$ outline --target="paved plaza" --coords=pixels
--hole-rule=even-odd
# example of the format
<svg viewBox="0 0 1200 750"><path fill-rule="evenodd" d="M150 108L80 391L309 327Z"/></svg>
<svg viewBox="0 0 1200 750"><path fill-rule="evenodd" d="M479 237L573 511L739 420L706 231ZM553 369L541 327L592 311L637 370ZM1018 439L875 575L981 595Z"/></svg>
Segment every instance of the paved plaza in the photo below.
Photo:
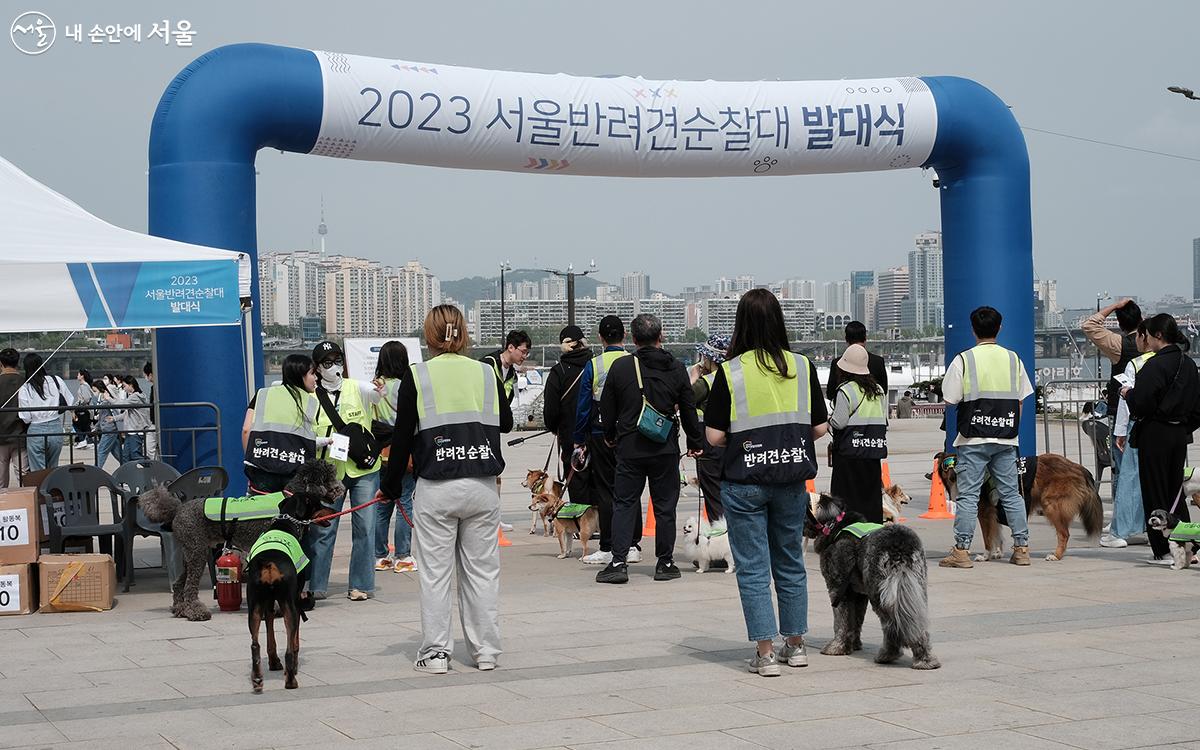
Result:
<svg viewBox="0 0 1200 750"><path fill-rule="evenodd" d="M930 672L911 671L908 655L889 667L871 663L882 639L873 613L864 630L864 652L845 658L817 654L832 632L832 615L814 554L809 553L810 666L767 679L747 672L744 662L750 655L733 575L692 573L686 561L681 581L653 582L653 559L633 566L628 586L594 584L596 568L557 558L556 539L529 535L523 472L544 461L548 436L508 451L503 493L504 518L517 527L502 554L502 654L499 670L484 674L464 665L461 645L449 676L420 675L410 667L420 638L416 575L380 573L375 600L355 604L344 598L350 529L342 528L330 594L302 628L300 690L284 691L281 672L269 672L264 695L250 694L246 614L216 614L205 624L171 618L165 575L157 568L138 569L138 584L109 612L0 618L0 747L171 748L363 747L396 750L572 748L578 750L634 750L865 747L895 750L1002 748L1200 748L1200 704L1188 642L1197 635L1199 573L1148 566L1146 545L1106 551L1077 533L1063 562L1044 562L1055 535L1043 518L1031 518L1032 568L991 561L969 570L940 570L936 562L952 543L950 521L920 521L930 486L923 476L942 437L933 420L892 423L890 472L915 498L907 515L927 545L933 647L944 668ZM144 539L136 552L141 566L157 565L157 546ZM696 512L696 490L686 489L679 521Z"/></svg>

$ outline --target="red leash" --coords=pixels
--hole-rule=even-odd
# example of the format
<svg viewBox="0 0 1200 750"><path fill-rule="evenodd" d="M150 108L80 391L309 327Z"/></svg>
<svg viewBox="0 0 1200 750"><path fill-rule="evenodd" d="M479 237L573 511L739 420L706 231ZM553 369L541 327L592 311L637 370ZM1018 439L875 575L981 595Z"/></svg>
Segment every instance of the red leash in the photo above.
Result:
<svg viewBox="0 0 1200 750"><path fill-rule="evenodd" d="M378 498L350 508L315 519L313 521L325 521L355 512L387 499L385 498ZM400 507L403 514L402 505ZM407 521L407 515L405 517Z"/></svg>

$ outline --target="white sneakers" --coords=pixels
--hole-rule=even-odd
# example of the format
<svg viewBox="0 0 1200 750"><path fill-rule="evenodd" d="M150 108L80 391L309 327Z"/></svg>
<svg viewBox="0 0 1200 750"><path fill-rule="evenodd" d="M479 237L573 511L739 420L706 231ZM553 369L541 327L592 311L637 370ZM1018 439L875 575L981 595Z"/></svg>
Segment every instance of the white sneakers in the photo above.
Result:
<svg viewBox="0 0 1200 750"><path fill-rule="evenodd" d="M582 563L590 565L608 565L612 560L612 553L599 550L581 558Z"/></svg>
<svg viewBox="0 0 1200 750"><path fill-rule="evenodd" d="M1099 542L1100 546L1108 548L1123 548L1128 546L1127 541L1123 538L1111 536L1106 534L1107 535L1102 536Z"/></svg>
<svg viewBox="0 0 1200 750"><path fill-rule="evenodd" d="M420 672L431 674L447 674L449 670L450 656L444 652L439 652L418 660L414 662L414 670Z"/></svg>
<svg viewBox="0 0 1200 750"><path fill-rule="evenodd" d="M513 531L513 525L501 521L500 525L500 529L506 533Z"/></svg>
<svg viewBox="0 0 1200 750"><path fill-rule="evenodd" d="M393 569L395 573L412 572L416 572L415 560L410 554L396 559Z"/></svg>
<svg viewBox="0 0 1200 750"><path fill-rule="evenodd" d="M641 562L642 558L641 551L636 547L632 547L627 551L626 563L632 564Z"/></svg>

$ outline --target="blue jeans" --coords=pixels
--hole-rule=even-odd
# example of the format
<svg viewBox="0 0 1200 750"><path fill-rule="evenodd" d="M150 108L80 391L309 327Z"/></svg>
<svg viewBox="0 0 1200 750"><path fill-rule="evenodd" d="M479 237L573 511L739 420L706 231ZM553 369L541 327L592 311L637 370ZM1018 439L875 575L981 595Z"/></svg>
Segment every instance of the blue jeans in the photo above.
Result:
<svg viewBox="0 0 1200 750"><path fill-rule="evenodd" d="M351 513L352 525L352 542L348 588L370 593L375 589L375 560L372 555L376 509L370 506ZM312 562L309 591L323 593L327 591L338 527L341 517L331 521L327 528L314 524L310 526L305 538L306 553ZM340 511L348 499L352 507L371 501L379 487L380 473L376 471L356 478L346 477L341 480L347 490L346 494L337 502L333 510Z"/></svg>
<svg viewBox="0 0 1200 750"><path fill-rule="evenodd" d="M113 432L101 432L96 449L96 466L102 468L110 454L116 457L120 463L121 459L121 448L117 433Z"/></svg>
<svg viewBox="0 0 1200 750"><path fill-rule="evenodd" d="M777 633L785 637L803 635L807 630L807 575L804 563L802 534L809 497L803 485L752 485L723 481L721 487L721 499L724 506L730 542L736 565L738 587L749 641L772 640ZM777 628L771 593L772 578L778 602L779 615Z"/></svg>
<svg viewBox="0 0 1200 750"><path fill-rule="evenodd" d="M393 541L395 558L402 558L411 555L411 540L412 528L405 520L403 514L396 513L396 503L400 503L411 520L413 512L412 501L416 480L414 474L406 474L403 479L401 497L394 502L379 502L375 507L377 512L375 522L375 558L389 557L387 543L388 531L393 515L396 515Z"/></svg>
<svg viewBox="0 0 1200 750"><path fill-rule="evenodd" d="M120 454L121 463L145 459L144 446L144 434L126 434L124 440Z"/></svg>
<svg viewBox="0 0 1200 750"><path fill-rule="evenodd" d="M58 466L63 440L63 426L60 420L55 419L50 421L30 424L27 430L27 451L30 471L35 471ZM51 433L61 433L56 435Z"/></svg>
<svg viewBox="0 0 1200 750"><path fill-rule="evenodd" d="M1027 516L1024 501L1019 492L1016 458L1018 450L1015 446L988 443L958 446L956 467L958 486L958 495L954 529L956 546L963 549L970 549L978 516L978 504L985 473L989 474L999 491L1001 503L1010 526L1014 546L1027 546L1028 535Z"/></svg>
<svg viewBox="0 0 1200 750"><path fill-rule="evenodd" d="M1145 531L1146 523L1140 480L1139 457L1139 450L1127 444L1122 456L1116 489L1110 529L1111 536L1125 539Z"/></svg>

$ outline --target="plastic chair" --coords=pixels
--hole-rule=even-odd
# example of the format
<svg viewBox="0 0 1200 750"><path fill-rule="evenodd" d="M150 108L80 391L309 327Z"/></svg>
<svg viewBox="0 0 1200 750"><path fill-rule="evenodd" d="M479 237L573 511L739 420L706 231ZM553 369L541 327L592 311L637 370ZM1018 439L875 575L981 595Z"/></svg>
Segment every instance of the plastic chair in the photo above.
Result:
<svg viewBox="0 0 1200 750"><path fill-rule="evenodd" d="M76 464L54 469L38 489L47 504L50 549L52 553L64 553L64 540L69 537L98 537L101 542L101 550L112 554L116 545L104 543L111 538L119 539L121 548L119 556L114 554L124 585L123 591L128 592L132 581L132 546L133 536L130 526L125 520L125 494L114 482L111 476L100 468L88 465ZM113 523L100 523L100 492L103 488L109 492ZM56 495L62 499L63 509L61 520L53 508Z"/></svg>
<svg viewBox="0 0 1200 750"><path fill-rule="evenodd" d="M168 489L179 496L183 502L222 496L229 482L227 471L218 466L196 467L185 473L169 485ZM208 563L209 571L215 594L216 578L215 559L219 551L210 556ZM178 572L182 572L182 560L176 560ZM178 554L173 550L173 554Z"/></svg>
<svg viewBox="0 0 1200 750"><path fill-rule="evenodd" d="M1096 488L1101 483L1104 469L1112 466L1112 458L1109 440L1109 427L1106 419L1095 417L1091 417L1081 421L1081 429L1090 440L1093 445Z"/></svg>
<svg viewBox="0 0 1200 750"><path fill-rule="evenodd" d="M117 486L125 492L128 499L126 517L131 525L132 536L159 536L162 567L166 570L169 581L174 582L179 572L174 564L174 538L171 532L163 529L161 524L151 522L145 515L137 501L139 494L155 486L167 486L181 475L174 467L159 461L143 459L124 463L113 472L112 477Z"/></svg>

